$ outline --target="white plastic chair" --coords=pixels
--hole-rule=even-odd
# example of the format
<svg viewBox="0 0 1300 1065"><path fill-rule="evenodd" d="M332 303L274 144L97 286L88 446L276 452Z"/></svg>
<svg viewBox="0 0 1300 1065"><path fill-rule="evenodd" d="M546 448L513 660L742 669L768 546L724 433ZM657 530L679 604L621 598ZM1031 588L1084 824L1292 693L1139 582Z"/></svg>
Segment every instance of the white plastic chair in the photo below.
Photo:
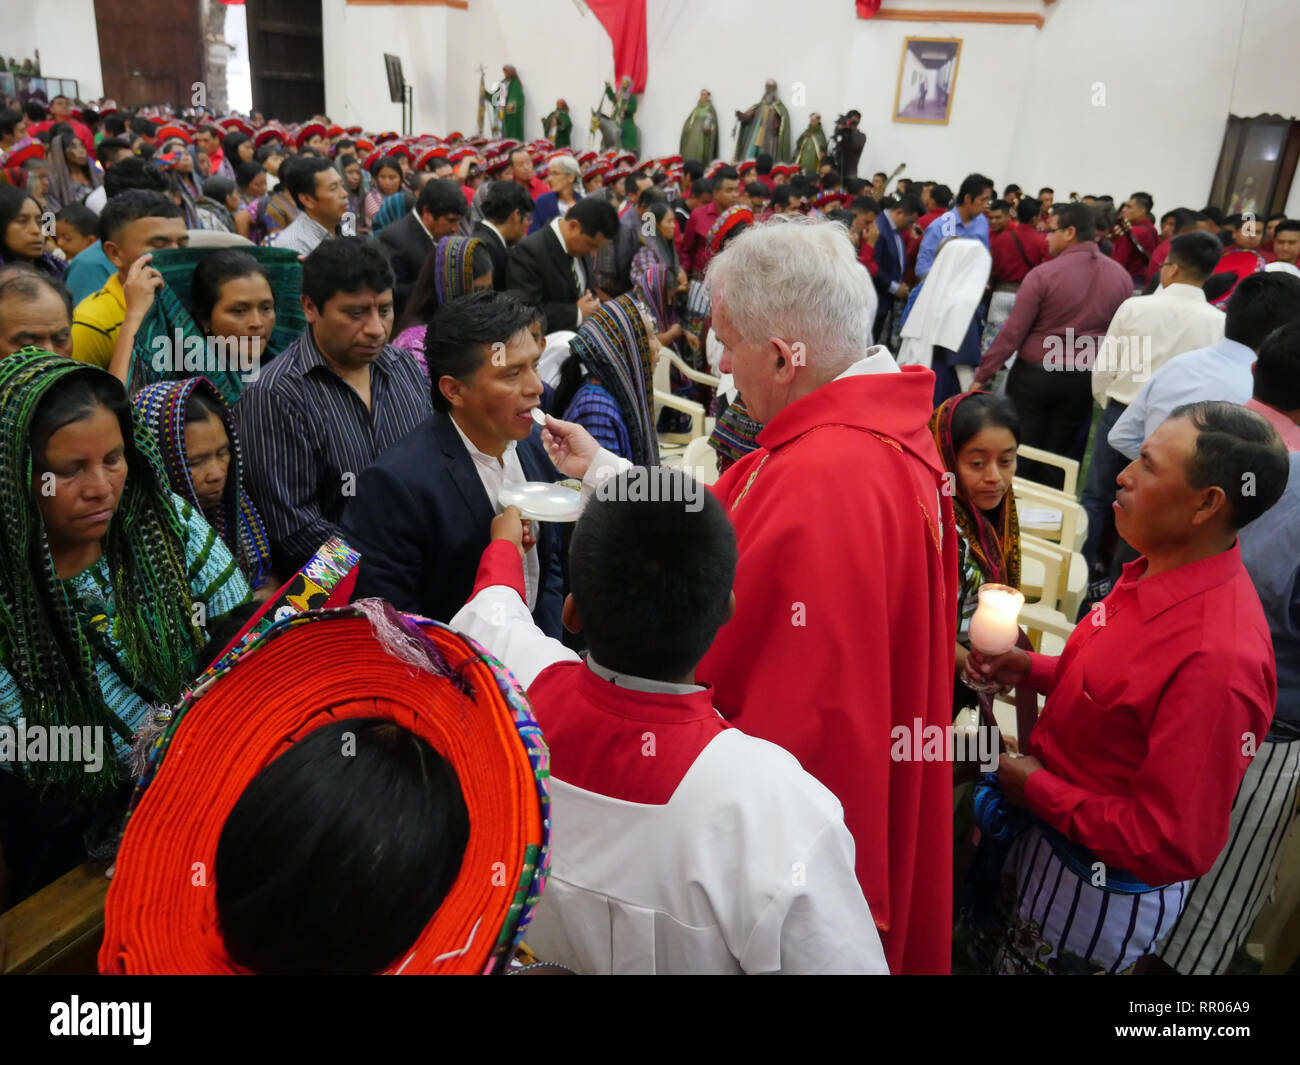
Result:
<svg viewBox="0 0 1300 1065"><path fill-rule="evenodd" d="M1059 490L1072 497L1077 499L1077 484L1079 472L1079 464L1076 460L1048 451L1022 444L1017 449L1017 457L1033 461L1060 469L1064 476L1064 486Z"/></svg>
<svg viewBox="0 0 1300 1065"><path fill-rule="evenodd" d="M702 404L672 394L670 370L674 364L680 364L691 379L702 378L705 382L717 380L689 368L673 353L664 349L654 371L654 415L657 423L661 412L665 408L680 411L691 415L691 426L689 432L677 433L659 432L658 436L661 446L661 454L664 445L685 445L697 437L704 435L706 411Z"/></svg>
<svg viewBox="0 0 1300 1065"><path fill-rule="evenodd" d="M1062 493L1017 477L1013 481L1017 503L1020 509L1020 524L1022 531L1046 540L1058 542L1072 551L1081 551L1087 534L1087 514L1077 500ZM1058 511L1062 517L1045 522L1028 521L1026 513L1030 509Z"/></svg>
<svg viewBox="0 0 1300 1065"><path fill-rule="evenodd" d="M708 486L714 484L718 480L717 451L709 445L707 436L700 436L689 442L682 453L681 464L683 471L692 475L700 484Z"/></svg>
<svg viewBox="0 0 1300 1065"><path fill-rule="evenodd" d="M1021 537L1022 559L1050 554L1059 559L1059 582L1057 599L1060 611L1068 618L1076 618L1087 593L1088 575L1087 565L1082 555L1063 546L1027 533L1022 528Z"/></svg>

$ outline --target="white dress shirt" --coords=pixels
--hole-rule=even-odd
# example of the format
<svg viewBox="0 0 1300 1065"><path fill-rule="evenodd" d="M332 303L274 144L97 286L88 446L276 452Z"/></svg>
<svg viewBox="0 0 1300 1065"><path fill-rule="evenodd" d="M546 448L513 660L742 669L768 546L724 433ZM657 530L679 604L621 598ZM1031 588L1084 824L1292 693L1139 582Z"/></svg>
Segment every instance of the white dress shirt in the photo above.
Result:
<svg viewBox="0 0 1300 1065"><path fill-rule="evenodd" d="M1130 298L1120 305L1113 318L1092 369L1092 392L1097 403L1105 409L1110 399L1126 405L1132 403L1147 380L1168 361L1178 355L1215 344L1223 337L1226 318L1223 312L1207 302L1200 286L1176 283L1161 288L1149 295Z"/></svg>
<svg viewBox="0 0 1300 1065"><path fill-rule="evenodd" d="M1252 397L1253 385L1252 367L1257 357L1254 350L1238 342L1224 338L1212 346L1177 356L1160 368L1143 387L1110 431L1108 441L1113 448L1132 459L1139 457L1142 444L1178 405L1210 400L1219 400L1242 404Z"/></svg>
<svg viewBox="0 0 1300 1065"><path fill-rule="evenodd" d="M571 264L578 286L579 296L588 289L585 271L581 258L570 255L560 225L562 219L557 217L548 224L555 235ZM578 310L578 321L580 325L583 319L582 311Z"/></svg>
<svg viewBox="0 0 1300 1065"><path fill-rule="evenodd" d="M517 444L513 440L507 447L500 460L479 450L462 430L453 415L451 420L473 462L494 513L500 514L504 509L497 499L503 487L526 483L527 479L517 454ZM540 566L537 548L535 544L525 555L523 562L528 611L536 608L540 575Z"/></svg>

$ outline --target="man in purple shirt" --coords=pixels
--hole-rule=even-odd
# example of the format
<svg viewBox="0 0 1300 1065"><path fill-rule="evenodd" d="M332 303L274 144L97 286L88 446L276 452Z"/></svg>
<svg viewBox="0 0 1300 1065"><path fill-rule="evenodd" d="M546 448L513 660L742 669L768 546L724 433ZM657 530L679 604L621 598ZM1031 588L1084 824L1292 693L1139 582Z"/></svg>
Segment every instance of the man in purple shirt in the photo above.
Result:
<svg viewBox="0 0 1300 1065"><path fill-rule="evenodd" d="M1021 443L1082 460L1092 408L1091 367L1110 322L1122 302L1132 296L1132 281L1126 269L1100 252L1095 240L1094 214L1087 205L1068 203L1054 206L1048 222L1048 261L1028 271L1011 313L977 369L973 387L983 389L1014 352L1018 356L1007 380L1007 394L1016 405L1021 419ZM1022 475L1046 484L1055 484L1060 472L1022 459Z"/></svg>

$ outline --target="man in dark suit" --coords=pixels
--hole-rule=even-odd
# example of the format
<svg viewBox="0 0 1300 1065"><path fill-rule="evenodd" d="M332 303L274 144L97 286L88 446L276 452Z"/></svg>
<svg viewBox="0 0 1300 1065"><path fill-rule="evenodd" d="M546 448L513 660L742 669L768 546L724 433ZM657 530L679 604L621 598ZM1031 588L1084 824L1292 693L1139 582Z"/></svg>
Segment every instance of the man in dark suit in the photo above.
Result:
<svg viewBox="0 0 1300 1065"><path fill-rule="evenodd" d="M442 237L458 235L467 206L464 194L454 180L434 179L426 182L421 189L413 210L398 221L385 226L376 237L389 258L396 280L394 291L394 320L400 319L412 288L428 256Z"/></svg>
<svg viewBox="0 0 1300 1065"><path fill-rule="evenodd" d="M506 291L509 286L508 277L509 250L527 235L535 202L516 182L494 181L488 187L481 204L483 218L475 223L470 236L484 241L493 263L493 288L497 291Z"/></svg>
<svg viewBox="0 0 1300 1065"><path fill-rule="evenodd" d="M447 622L471 595L480 555L489 542L491 520L504 509L497 500L502 487L560 478L547 456L530 412L540 403L539 348L528 329L533 310L509 294L487 290L444 304L435 315L425 347L434 414L363 471L343 520L344 537L362 554L353 598L381 597L402 610ZM539 627L553 637L561 637L562 586L559 526L546 522L535 527L536 541L524 556L525 598Z"/></svg>
<svg viewBox="0 0 1300 1065"><path fill-rule="evenodd" d="M895 201L885 200L877 219L879 234L875 247L875 260L879 267L874 283L879 298L874 328L876 340L881 343L888 339L882 333L897 298L904 305L910 289L903 279L906 263L902 234L914 224L923 207L918 196L906 194Z"/></svg>
<svg viewBox="0 0 1300 1065"><path fill-rule="evenodd" d="M589 257L615 238L619 230L618 214L612 204L598 196L586 196L575 203L563 218L555 218L544 228L526 237L512 249L509 270L510 289L527 302L542 308L546 318L546 333L562 330L576 331L584 318L596 310L598 302L591 292L594 282L594 263Z"/></svg>

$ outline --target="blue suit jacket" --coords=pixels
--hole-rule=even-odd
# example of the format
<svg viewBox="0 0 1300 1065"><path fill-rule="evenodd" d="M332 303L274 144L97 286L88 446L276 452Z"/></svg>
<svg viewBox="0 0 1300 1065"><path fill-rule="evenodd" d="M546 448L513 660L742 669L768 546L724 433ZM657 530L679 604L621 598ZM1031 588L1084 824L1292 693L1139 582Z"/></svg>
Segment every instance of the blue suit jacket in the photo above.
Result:
<svg viewBox="0 0 1300 1065"><path fill-rule="evenodd" d="M875 246L875 260L879 269L874 281L879 294L890 297L890 283L902 281L905 263L899 257L897 243L898 234L886 213L882 212L878 215L877 222L880 235Z"/></svg>
<svg viewBox="0 0 1300 1065"><path fill-rule="evenodd" d="M353 599L379 597L401 610L448 622L469 597L494 513L476 469L448 413L435 410L435 414L386 451L359 476L356 495L343 515L344 536L361 554ZM540 569L538 600L532 615L543 632L558 638L562 633L560 614L564 595L560 561L561 537L558 525L542 522L537 547ZM547 458L536 427L532 435L517 445L521 465L528 480L551 481L561 478Z"/></svg>

